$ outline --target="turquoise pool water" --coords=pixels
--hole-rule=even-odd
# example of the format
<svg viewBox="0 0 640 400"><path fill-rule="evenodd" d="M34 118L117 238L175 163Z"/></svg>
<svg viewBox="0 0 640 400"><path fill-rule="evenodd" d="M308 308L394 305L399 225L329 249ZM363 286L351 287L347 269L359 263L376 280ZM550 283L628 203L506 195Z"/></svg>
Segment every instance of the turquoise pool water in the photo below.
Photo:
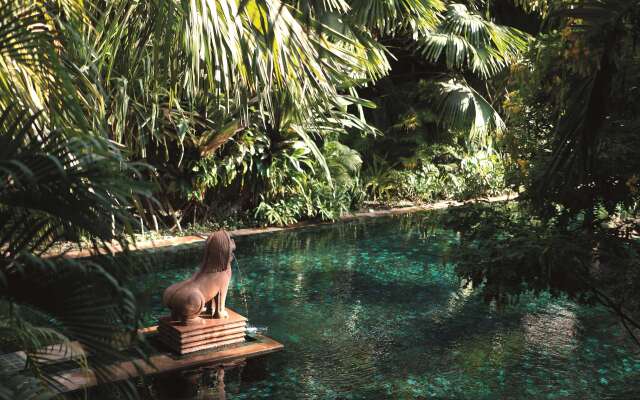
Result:
<svg viewBox="0 0 640 400"><path fill-rule="evenodd" d="M249 361L246 366L227 372L224 387L227 399L385 399L389 398L500 399L640 399L640 356L626 341L618 326L606 311L578 306L568 300L524 297L517 306L502 310L483 302L481 296L459 283L446 259L448 246L457 239L455 233L432 228L425 214L410 215L324 226L317 228L237 238L237 261L227 305L248 317L253 325L268 328L266 334L285 344L285 351ZM165 287L190 275L200 260L186 260L183 265L148 276L140 285L142 291L157 294L152 298L146 314L149 323L165 312L160 305L160 294ZM203 384L199 399L218 392L212 380Z"/></svg>

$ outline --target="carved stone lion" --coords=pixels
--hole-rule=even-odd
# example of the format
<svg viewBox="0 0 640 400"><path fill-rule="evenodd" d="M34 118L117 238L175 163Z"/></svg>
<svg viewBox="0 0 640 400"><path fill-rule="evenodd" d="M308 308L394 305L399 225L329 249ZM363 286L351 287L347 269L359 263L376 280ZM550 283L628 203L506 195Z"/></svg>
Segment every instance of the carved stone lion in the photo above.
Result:
<svg viewBox="0 0 640 400"><path fill-rule="evenodd" d="M172 320L188 325L202 322L200 315L204 308L211 313L212 318L227 318L228 314L225 308L225 301L232 273L231 264L236 244L226 231L220 230L210 235L206 242L204 257L199 270L187 280L173 284L164 291L163 298L163 304L171 310Z"/></svg>

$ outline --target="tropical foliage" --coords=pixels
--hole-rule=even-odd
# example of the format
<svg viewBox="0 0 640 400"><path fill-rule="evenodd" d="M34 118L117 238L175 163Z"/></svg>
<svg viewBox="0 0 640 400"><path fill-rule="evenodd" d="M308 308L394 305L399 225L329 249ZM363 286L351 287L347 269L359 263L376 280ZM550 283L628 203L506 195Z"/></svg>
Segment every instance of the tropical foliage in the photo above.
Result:
<svg viewBox="0 0 640 400"><path fill-rule="evenodd" d="M342 1L217 0L172 2L43 0L29 2L2 0L0 4L0 125L2 186L0 193L3 256L0 268L0 321L3 351L26 350L26 368L1 371L0 398L48 398L59 388L45 362L52 351L67 353L81 367L92 367L100 380L109 378L105 366L121 357L121 347L137 348L137 302L126 288L133 269L126 257L71 260L56 255L62 242L104 252L117 242L126 250L132 233L141 226L170 227L242 211L265 223L288 224L303 218L333 219L362 203L366 195L360 172L365 159L342 141L348 134L373 139L381 133L365 119L376 105L357 94L390 72L392 55L385 40L404 40L427 61L452 73L442 85L443 104L433 109L442 116L436 124L473 139L502 129L496 111L463 77L462 70L477 73L480 80L489 78L512 61L523 42L520 33L484 21L464 6L439 0L420 0L396 2ZM136 392L125 385L125 394L136 396ZM434 40L443 35L454 41Z"/></svg>
<svg viewBox="0 0 640 400"><path fill-rule="evenodd" d="M562 1L538 2L533 9L541 20L540 33L523 62L512 69L504 106L509 127L504 139L509 183L524 190L519 209L465 211L450 221L463 235L461 248L457 249L460 274L475 286L482 284L487 298L501 302L514 301L522 292L549 290L555 294L566 294L583 301L602 304L620 317L621 323L639 344L640 308L636 298L640 262L637 245L638 178L639 174L637 136L638 118L636 96L638 51L635 44L639 34L636 28L640 16L637 1L585 0L576 2Z"/></svg>
<svg viewBox="0 0 640 400"><path fill-rule="evenodd" d="M637 280L636 220L639 188L636 95L638 84L638 1L620 0L473 1L425 0L247 0L158 1L0 0L0 220L2 224L0 279L1 349L27 351L27 370L0 372L0 398L51 396L55 390L42 350L53 344L69 350L78 342L84 347L77 364L96 368L100 378L106 378L104 365L120 356L119 347L136 346L136 302L127 290L126 257L74 261L49 256L60 241L108 253L109 244L119 243L126 251L132 232L151 227L181 230L183 226L240 217L257 224L288 225L307 218L331 220L370 201L461 199L501 193L508 188L523 192L522 208L505 212L481 209L450 222L462 232L457 270L464 279L483 288L489 300L506 301L527 290L565 293L587 302L599 301L616 312L632 333L637 326L637 301L632 298ZM506 9L516 16L514 26L499 11Z"/></svg>
<svg viewBox="0 0 640 400"><path fill-rule="evenodd" d="M147 162L155 168L145 177L155 182L157 203L137 201L142 223L148 227L162 226L180 229L182 225L242 213L257 215L266 222L278 220L261 217L268 211L292 205L287 222L316 217L335 218L358 202L343 195L352 190L335 186L322 150L324 141L343 141L346 134L370 137L378 131L365 121L374 104L359 97L358 93L389 73L392 54L385 40L403 41L427 62L441 66L444 73L433 77L433 107L440 125L465 134L478 143L487 143L490 133L501 131L503 124L496 110L466 78L465 70L479 82L490 78L512 63L525 43L522 33L484 20L479 13L462 4L437 0L400 2L285 2L258 0L245 2L217 1L170 3L111 2L108 7L89 6L82 11L91 17L64 36L68 42L88 50L82 54L73 54L73 63L92 72L85 80L95 83L85 91L101 111L108 137L126 148L131 160ZM318 186L326 186L318 194L313 194Z"/></svg>
<svg viewBox="0 0 640 400"><path fill-rule="evenodd" d="M593 231L584 229L580 221L565 222L563 216L548 220L540 219L525 208L513 204L506 206L465 207L451 211L440 222L460 233L460 240L451 251L452 258L456 261L458 274L468 286L481 289L487 302L493 302L501 307L517 302L520 297L528 293L540 294L549 293L553 296L565 296L582 303L592 305L597 304L607 308L618 317L631 338L640 346L640 305L637 296L640 280L640 249L637 241L631 236L638 228L637 223L610 225L608 221L610 217L604 209L600 209L596 219L604 227Z"/></svg>
<svg viewBox="0 0 640 400"><path fill-rule="evenodd" d="M149 196L148 191L134 180L142 172L132 164L128 164L110 144L99 137L46 129L48 123L37 114L16 107L2 111L0 118L2 150L0 157L2 184L0 191L0 224L3 232L0 246L3 254L0 264L0 312L1 347L4 351L26 351L26 370L3 368L1 373L0 398L6 399L50 397L59 384L47 367L52 352L68 356L80 367L93 366L98 380L107 380L111 371L102 367L123 357L120 349L126 346L136 349L137 312L133 296L126 288L126 276L137 268L117 268L120 263L107 256L94 260L71 261L63 257L41 258L61 241L79 244L83 238L90 238L93 250L105 249L108 243L119 243L127 249L132 219L128 206L132 195ZM133 394L132 388L124 385L125 393ZM25 371L36 380L25 380Z"/></svg>
<svg viewBox="0 0 640 400"><path fill-rule="evenodd" d="M59 15L47 13L44 2L1 1L0 6L0 148L0 223L2 231L0 269L0 345L3 352L23 350L26 354L24 369L3 365L0 374L0 399L52 398L60 384L47 366L53 352L68 357L80 367L92 366L99 381L107 380L110 373L104 366L123 356L119 349L126 345L136 350L137 313L133 295L126 289L125 276L110 256L91 261L72 261L59 256L44 258L59 242L86 243L95 251L105 250L107 243L119 243L126 250L132 227L131 196L148 197L151 192L139 180L146 168L128 162L105 136L94 115L85 112L92 101L81 93L85 81L75 79L83 73L61 53ZM77 17L80 4L59 2L70 21ZM125 394L136 395L132 387L125 383L121 388Z"/></svg>

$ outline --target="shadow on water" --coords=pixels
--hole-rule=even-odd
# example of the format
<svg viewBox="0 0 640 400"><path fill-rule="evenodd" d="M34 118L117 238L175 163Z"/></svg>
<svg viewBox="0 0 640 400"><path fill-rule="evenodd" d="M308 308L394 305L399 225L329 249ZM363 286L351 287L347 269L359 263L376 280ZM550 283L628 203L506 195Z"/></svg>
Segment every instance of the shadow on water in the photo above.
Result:
<svg viewBox="0 0 640 400"><path fill-rule="evenodd" d="M457 235L429 225L424 214L338 224L272 234L237 238L237 265L228 301L229 307L249 313L251 324L268 327L268 334L285 345L285 351L250 361L240 368L227 369L224 380L224 398L318 398L353 399L357 398L562 399L640 398L640 357L625 346L620 329L603 310L580 307L565 299L524 296L517 305L501 310L483 302L476 292L460 283L444 257ZM162 312L159 295L166 286L190 275L197 264L199 256L180 264L184 268L170 269L164 266L138 283L137 292L150 294L147 303L146 316L150 325ZM212 380L211 374L199 374L198 389L190 398L220 398L220 382Z"/></svg>

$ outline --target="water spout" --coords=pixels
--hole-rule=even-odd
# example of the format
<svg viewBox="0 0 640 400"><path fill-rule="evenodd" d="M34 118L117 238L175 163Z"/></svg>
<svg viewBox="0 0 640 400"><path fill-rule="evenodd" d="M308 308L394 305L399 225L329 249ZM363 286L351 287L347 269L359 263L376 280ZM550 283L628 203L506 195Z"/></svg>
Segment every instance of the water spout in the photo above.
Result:
<svg viewBox="0 0 640 400"><path fill-rule="evenodd" d="M238 273L238 279L239 293L243 303L245 315L246 318L249 318L248 303L245 285L244 282L243 275L239 266L239 263L234 253L233 255L233 261L235 261L236 269Z"/></svg>

